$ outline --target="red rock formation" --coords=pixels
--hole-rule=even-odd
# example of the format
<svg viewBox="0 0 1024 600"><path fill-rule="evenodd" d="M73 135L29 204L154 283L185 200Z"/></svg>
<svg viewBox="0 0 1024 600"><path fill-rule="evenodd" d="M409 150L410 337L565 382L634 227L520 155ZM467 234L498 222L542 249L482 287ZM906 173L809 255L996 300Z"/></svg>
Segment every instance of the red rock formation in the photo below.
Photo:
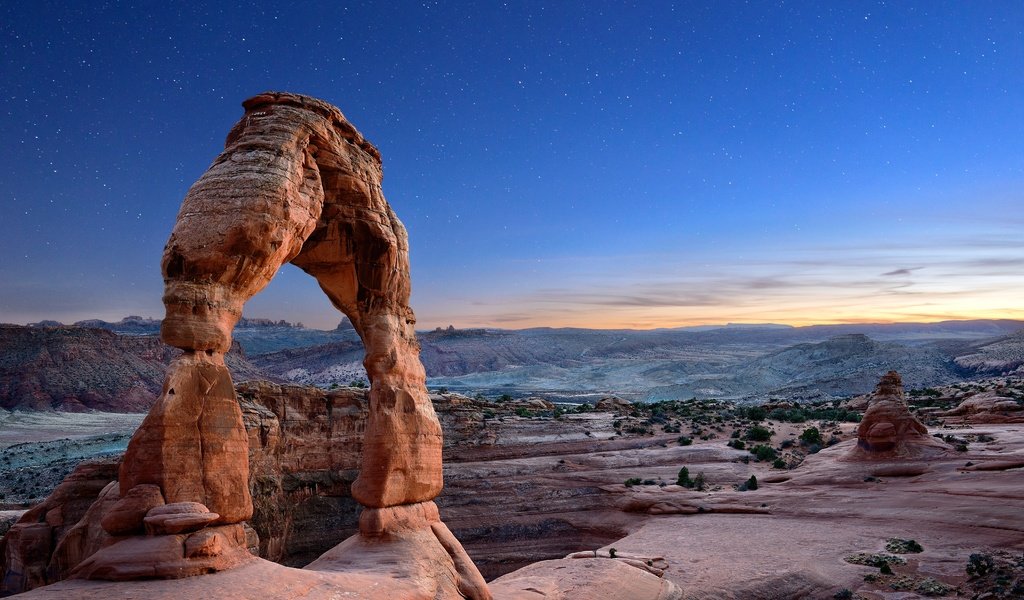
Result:
<svg viewBox="0 0 1024 600"><path fill-rule="evenodd" d="M939 415L943 417L952 417L963 422L976 424L987 423L1024 423L1024 403L1003 395L1004 390L997 390L976 394L966 399L953 409Z"/></svg>
<svg viewBox="0 0 1024 600"><path fill-rule="evenodd" d="M880 381L868 402L868 407L858 428L858 444L850 453L850 458L882 458L919 456L925 454L945 451L947 446L929 435L926 427L911 414L903 398L903 390L901 376L896 371L889 371Z"/></svg>
<svg viewBox="0 0 1024 600"><path fill-rule="evenodd" d="M46 500L25 513L0 542L0 556L3 560L3 576L0 582L0 595L18 593L59 579L51 571L66 572L60 565L67 562L75 542L66 540L66 534L75 529L77 524L97 498L116 476L117 462L98 460L83 462L62 482ZM51 561L57 564L51 569ZM76 538L82 535L76 532Z"/></svg>
<svg viewBox="0 0 1024 600"><path fill-rule="evenodd" d="M361 563L368 547L435 557L413 580L429 596L490 598L481 575L439 519L432 501L441 491L441 429L427 394L411 307L407 234L382 195L380 155L334 107L316 99L290 94L266 93L243 102L246 112L228 135L225 150L188 192L163 255L166 316L161 325L161 339L185 352L168 367L163 392L129 444L119 475L120 497L102 523L115 542L87 558L75 571L81 577L118 580L145 577L179 577L231 568L245 562L243 522L253 515L249 486L249 442L224 358L245 302L264 287L283 264L290 261L315 277L333 304L348 316L366 348L364 365L372 385L359 474L351 489L353 497L365 507L359 535L331 553L346 556L345 565ZM452 578L425 577L426 572L452 571ZM383 574L363 564L364 574Z"/></svg>

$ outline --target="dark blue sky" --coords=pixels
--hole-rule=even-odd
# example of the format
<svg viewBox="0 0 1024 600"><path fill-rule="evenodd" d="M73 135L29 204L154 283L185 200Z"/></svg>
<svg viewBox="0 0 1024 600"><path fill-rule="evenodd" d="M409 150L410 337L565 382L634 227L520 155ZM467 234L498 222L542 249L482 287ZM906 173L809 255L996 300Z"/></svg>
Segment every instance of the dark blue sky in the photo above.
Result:
<svg viewBox="0 0 1024 600"><path fill-rule="evenodd" d="M560 325L653 327L729 321L821 322L1024 315L1024 3L926 2L448 3L267 3L226 8L229 3L6 2L0 5L2 60L0 199L0 322L162 314L159 258L182 197L222 148L243 99L267 89L313 94L337 105L384 154L384 192L410 230L415 308L422 325ZM247 307L247 314L332 326L339 318L310 279L290 266Z"/></svg>

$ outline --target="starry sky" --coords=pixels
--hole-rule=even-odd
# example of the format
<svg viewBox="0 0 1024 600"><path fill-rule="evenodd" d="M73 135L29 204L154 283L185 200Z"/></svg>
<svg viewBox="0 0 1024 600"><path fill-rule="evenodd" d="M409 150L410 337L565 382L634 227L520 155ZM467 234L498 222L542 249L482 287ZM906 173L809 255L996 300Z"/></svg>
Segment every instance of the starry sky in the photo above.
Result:
<svg viewBox="0 0 1024 600"><path fill-rule="evenodd" d="M445 325L502 327L557 326L649 328L732 322L818 323L1024 317L1024 5L1018 1L951 2L603 2L255 2L0 2L0 322L162 316L159 258L184 194L218 154L245 98L269 89L316 95L336 105L383 152L385 194L410 232L414 306L422 329ZM246 314L332 328L340 319L311 278L289 265L246 307Z"/></svg>

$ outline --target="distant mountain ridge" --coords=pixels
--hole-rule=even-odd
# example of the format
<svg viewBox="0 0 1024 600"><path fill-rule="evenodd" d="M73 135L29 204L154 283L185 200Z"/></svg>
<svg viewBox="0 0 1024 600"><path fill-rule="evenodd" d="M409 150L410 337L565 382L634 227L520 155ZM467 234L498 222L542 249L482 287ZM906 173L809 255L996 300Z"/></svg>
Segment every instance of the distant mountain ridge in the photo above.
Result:
<svg viewBox="0 0 1024 600"><path fill-rule="evenodd" d="M756 398L784 395L811 398L853 395L870 391L880 374L892 369L900 370L910 386L943 385L974 375L972 368L958 364L955 357L1024 327L1024 322L1004 320L791 327L739 327L662 329L649 331L536 328L520 330L439 328L419 333L421 356L431 385L457 389L520 392L544 390L614 392L650 400L685 397ZM253 363L280 377L323 386L342 385L358 374L363 349L357 339L252 356Z"/></svg>
<svg viewBox="0 0 1024 600"><path fill-rule="evenodd" d="M181 351L164 344L154 335L118 334L105 329L70 326L54 326L32 327L13 325L0 325L0 408L10 410L78 412L92 410L111 412L142 412L148 410L161 390L166 366ZM240 347L235 345L224 358L236 382L268 377L247 361Z"/></svg>
<svg viewBox="0 0 1024 600"><path fill-rule="evenodd" d="M870 391L880 373L898 369L910 387L942 385L983 374L990 375L1024 369L1024 322L1003 320L790 327L766 324L648 330L595 330L576 328L534 328L521 330L440 328L417 333L430 386L518 396L536 392L615 393L641 400L699 397L763 399L772 397L819 398L846 396ZM88 319L70 327L44 322L27 326L0 326L0 408L27 410L145 410L160 390L164 366L177 351L158 342L159 320L131 316L115 323ZM233 332L237 347L228 357L238 380L264 377L328 387L365 379L362 342L346 319L335 330L323 331L271 319L243 319Z"/></svg>

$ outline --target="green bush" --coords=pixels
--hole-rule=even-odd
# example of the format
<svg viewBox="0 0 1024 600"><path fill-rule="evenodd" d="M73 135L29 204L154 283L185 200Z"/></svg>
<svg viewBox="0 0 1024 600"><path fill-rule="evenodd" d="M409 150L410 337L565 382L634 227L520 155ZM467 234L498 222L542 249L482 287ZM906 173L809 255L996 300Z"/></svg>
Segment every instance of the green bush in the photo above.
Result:
<svg viewBox="0 0 1024 600"><path fill-rule="evenodd" d="M706 487L706 483L705 476L703 472L699 472L693 481L693 488L697 491L704 491Z"/></svg>
<svg viewBox="0 0 1024 600"><path fill-rule="evenodd" d="M892 539L887 540L886 549L887 551L899 554L918 553L923 552L923 548L919 543L912 539L890 538Z"/></svg>
<svg viewBox="0 0 1024 600"><path fill-rule="evenodd" d="M753 441L767 441L771 439L772 432L768 429L759 425L755 425L747 431L746 438Z"/></svg>
<svg viewBox="0 0 1024 600"><path fill-rule="evenodd" d="M789 468L787 464L782 458L778 458L774 460L772 467L776 469L784 469Z"/></svg>
<svg viewBox="0 0 1024 600"><path fill-rule="evenodd" d="M677 440L678 444L681 446L688 446L692 444L692 440L690 437L684 436L680 436Z"/></svg>
<svg viewBox="0 0 1024 600"><path fill-rule="evenodd" d="M778 455L775 449L765 445L758 445L753 447L750 451L758 461L771 461L777 459Z"/></svg>
<svg viewBox="0 0 1024 600"><path fill-rule="evenodd" d="M811 427L806 429L801 433L800 438L801 443L805 445L821 445L823 441L820 431L815 427Z"/></svg>
<svg viewBox="0 0 1024 600"><path fill-rule="evenodd" d="M692 487L693 483L689 476L689 472L687 467L682 467L679 471L676 484L683 487Z"/></svg>
<svg viewBox="0 0 1024 600"><path fill-rule="evenodd" d="M980 577L985 575L992 571L995 565L991 555L975 553L970 555L966 569L967 574L972 577Z"/></svg>
<svg viewBox="0 0 1024 600"><path fill-rule="evenodd" d="M636 485L640 485L642 483L642 479L640 478L629 478L623 483L627 487L632 487Z"/></svg>
<svg viewBox="0 0 1024 600"><path fill-rule="evenodd" d="M738 491L753 491L758 489L758 483L755 475L751 475L751 477L738 487Z"/></svg>

